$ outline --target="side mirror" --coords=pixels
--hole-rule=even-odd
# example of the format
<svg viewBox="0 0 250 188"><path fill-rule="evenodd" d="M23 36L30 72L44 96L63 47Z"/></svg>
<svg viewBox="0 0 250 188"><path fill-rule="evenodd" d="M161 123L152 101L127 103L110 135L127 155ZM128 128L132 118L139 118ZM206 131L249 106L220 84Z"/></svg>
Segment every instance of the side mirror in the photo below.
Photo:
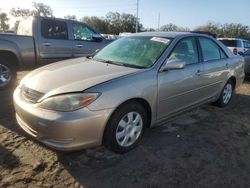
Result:
<svg viewBox="0 0 250 188"><path fill-rule="evenodd" d="M185 68L186 64L184 61L178 60L172 60L168 61L168 59L162 67L161 67L160 71L163 72L170 70L174 70L183 69Z"/></svg>
<svg viewBox="0 0 250 188"><path fill-rule="evenodd" d="M244 56L244 53L242 52L238 52L239 55Z"/></svg>
<svg viewBox="0 0 250 188"><path fill-rule="evenodd" d="M99 34L98 33L94 33L92 36L93 40L98 41L102 41L103 37Z"/></svg>

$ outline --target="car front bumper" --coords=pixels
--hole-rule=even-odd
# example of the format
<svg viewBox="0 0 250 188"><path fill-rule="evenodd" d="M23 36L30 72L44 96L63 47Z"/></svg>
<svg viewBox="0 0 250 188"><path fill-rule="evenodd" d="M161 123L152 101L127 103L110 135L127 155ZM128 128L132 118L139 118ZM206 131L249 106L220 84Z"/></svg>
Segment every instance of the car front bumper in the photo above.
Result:
<svg viewBox="0 0 250 188"><path fill-rule="evenodd" d="M100 145L102 144L102 140L104 129L109 118L113 110L111 109L100 110L96 111L92 111L87 108L85 108L71 112L57 112L40 108L35 104L28 103L22 99L19 88L17 88L13 95L17 121L21 128L30 135L41 142L55 149L65 151L81 149Z"/></svg>

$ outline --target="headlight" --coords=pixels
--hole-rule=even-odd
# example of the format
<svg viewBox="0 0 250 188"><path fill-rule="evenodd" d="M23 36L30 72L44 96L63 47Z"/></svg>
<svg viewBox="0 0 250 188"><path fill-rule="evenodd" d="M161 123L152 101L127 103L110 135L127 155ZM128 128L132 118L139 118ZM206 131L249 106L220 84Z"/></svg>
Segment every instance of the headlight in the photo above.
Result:
<svg viewBox="0 0 250 188"><path fill-rule="evenodd" d="M75 94L65 94L52 97L50 97L41 102L38 106L41 108L57 111L62 111L66 112L69 111L73 111L87 106L97 99L100 94L98 93L79 93Z"/></svg>

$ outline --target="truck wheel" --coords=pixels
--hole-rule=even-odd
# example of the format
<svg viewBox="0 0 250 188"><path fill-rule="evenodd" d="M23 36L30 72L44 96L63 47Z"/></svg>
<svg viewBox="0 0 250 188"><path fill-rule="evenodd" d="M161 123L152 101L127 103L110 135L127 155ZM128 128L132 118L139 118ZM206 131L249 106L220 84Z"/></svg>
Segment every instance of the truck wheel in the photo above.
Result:
<svg viewBox="0 0 250 188"><path fill-rule="evenodd" d="M141 139L145 128L147 123L147 118L145 110L139 103L135 102L131 102L124 105L119 108L118 109L111 117L107 124L107 126L104 135L104 143L108 149L118 153L125 153L131 150L137 146Z"/></svg>
<svg viewBox="0 0 250 188"><path fill-rule="evenodd" d="M0 89L5 89L13 85L16 79L16 70L14 66L7 63L1 60L0 61Z"/></svg>

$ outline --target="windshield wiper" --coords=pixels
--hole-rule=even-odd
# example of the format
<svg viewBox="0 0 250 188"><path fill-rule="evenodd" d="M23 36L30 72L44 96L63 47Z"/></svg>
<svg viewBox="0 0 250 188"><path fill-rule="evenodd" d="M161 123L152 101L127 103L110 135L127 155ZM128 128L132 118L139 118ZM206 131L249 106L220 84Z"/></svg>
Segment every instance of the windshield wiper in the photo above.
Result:
<svg viewBox="0 0 250 188"><path fill-rule="evenodd" d="M112 64L120 66L123 66L128 67L142 69L147 67L143 67L135 65L123 63L121 62L117 62L109 60L98 59L94 59L94 60L105 63Z"/></svg>

